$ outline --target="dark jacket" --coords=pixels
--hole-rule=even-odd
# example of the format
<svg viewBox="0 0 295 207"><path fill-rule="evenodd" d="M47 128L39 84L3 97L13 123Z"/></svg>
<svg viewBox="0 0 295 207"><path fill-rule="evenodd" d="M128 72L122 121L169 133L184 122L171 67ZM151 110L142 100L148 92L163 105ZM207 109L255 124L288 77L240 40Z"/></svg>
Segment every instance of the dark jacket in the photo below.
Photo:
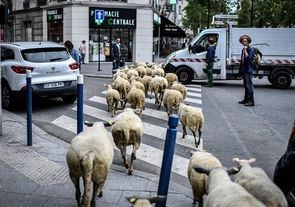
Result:
<svg viewBox="0 0 295 207"><path fill-rule="evenodd" d="M112 46L112 59L114 60L115 59L119 59L121 57L121 53L116 43L115 42Z"/></svg>
<svg viewBox="0 0 295 207"><path fill-rule="evenodd" d="M206 59L206 63L210 63L214 62L215 55L216 45L215 43L214 45L210 45L207 49Z"/></svg>
<svg viewBox="0 0 295 207"><path fill-rule="evenodd" d="M254 63L253 65L254 55L254 49L252 47L248 47L247 49L248 57L247 57L243 59L243 49L242 52L241 57L240 72L250 72L252 73L254 69Z"/></svg>

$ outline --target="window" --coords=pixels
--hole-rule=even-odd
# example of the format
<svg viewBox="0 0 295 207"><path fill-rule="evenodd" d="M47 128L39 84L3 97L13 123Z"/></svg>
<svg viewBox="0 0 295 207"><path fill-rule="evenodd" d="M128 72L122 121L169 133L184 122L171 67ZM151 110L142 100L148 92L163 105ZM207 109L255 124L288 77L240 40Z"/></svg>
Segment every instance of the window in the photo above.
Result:
<svg viewBox="0 0 295 207"><path fill-rule="evenodd" d="M5 47L1 47L1 61L9 60L13 60L15 59L15 55L14 51L10 49Z"/></svg>
<svg viewBox="0 0 295 207"><path fill-rule="evenodd" d="M205 52L207 49L208 43L207 41L208 37L212 37L212 35L215 39L216 44L218 40L218 35L216 34L206 34L204 35L193 45L192 52L194 53L198 53Z"/></svg>
<svg viewBox="0 0 295 207"><path fill-rule="evenodd" d="M24 60L31 62L40 62L38 63L44 62L48 62L63 61L69 59L70 57L68 53L65 48L42 48L40 49L27 49L22 51L21 53Z"/></svg>

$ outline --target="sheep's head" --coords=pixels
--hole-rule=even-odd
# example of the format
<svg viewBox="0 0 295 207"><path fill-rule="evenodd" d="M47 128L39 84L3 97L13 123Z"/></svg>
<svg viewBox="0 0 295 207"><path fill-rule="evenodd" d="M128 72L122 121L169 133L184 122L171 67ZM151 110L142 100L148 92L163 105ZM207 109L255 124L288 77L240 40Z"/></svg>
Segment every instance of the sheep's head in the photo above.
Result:
<svg viewBox="0 0 295 207"><path fill-rule="evenodd" d="M245 159L234 158L231 160L239 166L246 165L244 164L249 164L250 165L256 161L256 159L255 158L251 158L247 160Z"/></svg>

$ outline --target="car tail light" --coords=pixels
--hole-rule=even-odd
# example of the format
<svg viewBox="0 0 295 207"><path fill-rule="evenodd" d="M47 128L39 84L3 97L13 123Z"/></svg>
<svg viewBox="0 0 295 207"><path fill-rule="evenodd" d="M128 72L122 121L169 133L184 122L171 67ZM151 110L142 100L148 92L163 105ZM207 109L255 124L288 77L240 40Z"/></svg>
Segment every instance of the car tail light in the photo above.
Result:
<svg viewBox="0 0 295 207"><path fill-rule="evenodd" d="M79 69L79 64L76 62L69 65L69 66L71 70Z"/></svg>
<svg viewBox="0 0 295 207"><path fill-rule="evenodd" d="M35 69L33 67L23 66L11 66L11 68L15 73L20 74L26 74L26 70L31 70L32 71Z"/></svg>

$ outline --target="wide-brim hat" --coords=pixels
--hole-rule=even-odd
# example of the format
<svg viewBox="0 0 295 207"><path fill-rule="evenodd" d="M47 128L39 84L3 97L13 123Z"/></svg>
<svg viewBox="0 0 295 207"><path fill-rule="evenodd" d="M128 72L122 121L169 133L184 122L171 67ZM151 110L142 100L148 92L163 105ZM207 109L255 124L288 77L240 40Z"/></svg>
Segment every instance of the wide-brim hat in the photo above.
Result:
<svg viewBox="0 0 295 207"><path fill-rule="evenodd" d="M242 40L245 39L247 39L249 43L250 44L252 40L251 39L248 35L242 35L239 39L239 41L242 45Z"/></svg>

